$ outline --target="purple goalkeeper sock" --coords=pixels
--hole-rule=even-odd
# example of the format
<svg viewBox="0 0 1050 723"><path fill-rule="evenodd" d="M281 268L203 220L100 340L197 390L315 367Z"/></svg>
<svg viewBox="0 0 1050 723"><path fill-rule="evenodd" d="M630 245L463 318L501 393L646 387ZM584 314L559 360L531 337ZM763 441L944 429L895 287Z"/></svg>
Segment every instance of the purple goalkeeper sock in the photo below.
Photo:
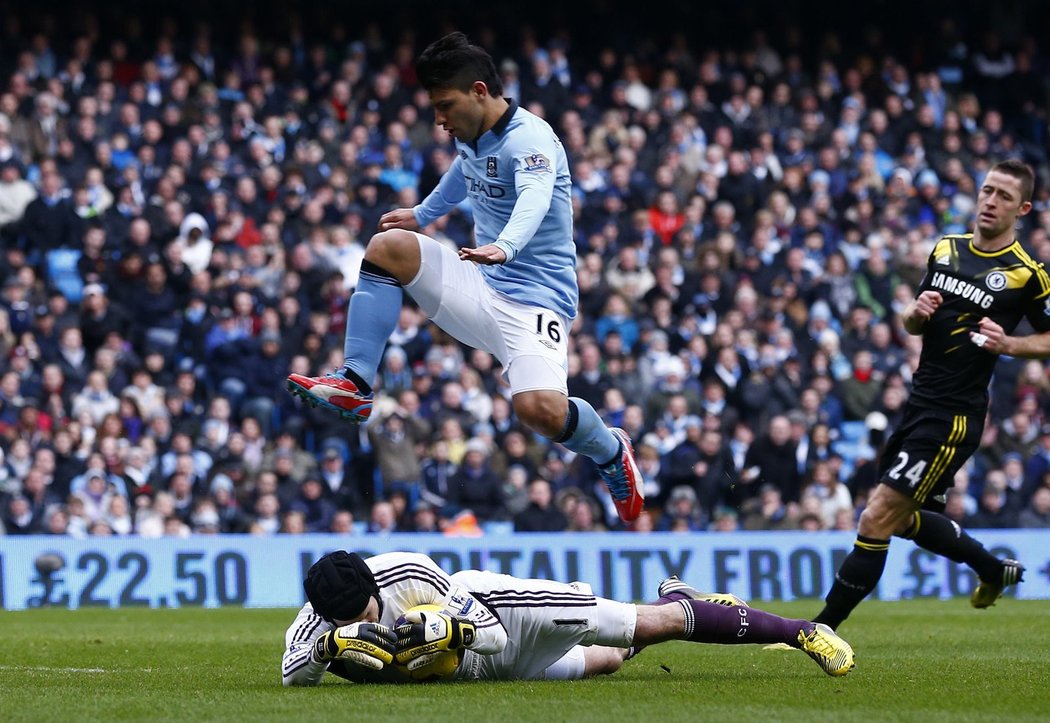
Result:
<svg viewBox="0 0 1050 723"><path fill-rule="evenodd" d="M680 592L672 592L666 595L661 595L656 601L647 604L655 606L660 606L665 605L682 600L690 599L688 595Z"/></svg>
<svg viewBox="0 0 1050 723"><path fill-rule="evenodd" d="M811 631L813 623L800 619L788 619L753 608L733 606L727 607L714 603L692 600L681 600L677 602L682 606L686 616L684 639L697 642L721 644L752 644L785 643L798 648L798 635L801 630Z"/></svg>

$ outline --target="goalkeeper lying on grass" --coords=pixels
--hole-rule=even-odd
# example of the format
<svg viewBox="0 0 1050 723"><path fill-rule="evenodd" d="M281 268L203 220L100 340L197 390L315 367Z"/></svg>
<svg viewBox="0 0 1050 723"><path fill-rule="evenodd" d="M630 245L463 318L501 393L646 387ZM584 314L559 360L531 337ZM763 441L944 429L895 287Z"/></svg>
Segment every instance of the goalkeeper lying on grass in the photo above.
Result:
<svg viewBox="0 0 1050 723"><path fill-rule="evenodd" d="M699 593L673 576L659 585L659 599L651 604L638 605L595 597L586 583L527 579L471 569L448 576L429 556L406 552L391 552L364 559L357 554L338 551L316 560L303 583L308 598L286 634L281 671L284 685L317 685L326 671L354 681L403 682L432 678L499 680L568 680L612 673L645 646L672 639L714 643L786 643L807 653L828 675L843 676L854 668L854 649L830 629L804 620L792 620L751 608L733 595Z"/></svg>
<svg viewBox="0 0 1050 723"><path fill-rule="evenodd" d="M566 584L473 570L448 575L427 556L415 553L384 553L365 560L355 553L339 551L324 556L309 569L304 584L308 601L288 629L282 665L283 685L317 685L327 671L351 680L369 682L404 682L434 678L506 680L549 679L576 679L613 672L645 646L671 640L729 644L786 644L804 651L830 676L846 675L855 665L851 646L829 628L803 620L786 619L751 607L732 595L700 593L674 577L661 583L657 602L647 605L626 604L596 597L585 583Z"/></svg>

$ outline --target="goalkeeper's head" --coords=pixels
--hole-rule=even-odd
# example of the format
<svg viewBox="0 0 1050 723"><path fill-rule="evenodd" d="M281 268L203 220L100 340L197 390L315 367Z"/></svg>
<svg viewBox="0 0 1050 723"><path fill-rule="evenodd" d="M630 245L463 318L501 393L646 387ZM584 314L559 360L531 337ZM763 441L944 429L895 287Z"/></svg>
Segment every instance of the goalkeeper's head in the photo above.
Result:
<svg viewBox="0 0 1050 723"><path fill-rule="evenodd" d="M325 555L315 562L308 571L303 584L306 595L316 613L329 622L339 621L344 622L357 621L366 611L374 596L381 616L382 604L378 586L371 570L360 555L343 551L336 551Z"/></svg>

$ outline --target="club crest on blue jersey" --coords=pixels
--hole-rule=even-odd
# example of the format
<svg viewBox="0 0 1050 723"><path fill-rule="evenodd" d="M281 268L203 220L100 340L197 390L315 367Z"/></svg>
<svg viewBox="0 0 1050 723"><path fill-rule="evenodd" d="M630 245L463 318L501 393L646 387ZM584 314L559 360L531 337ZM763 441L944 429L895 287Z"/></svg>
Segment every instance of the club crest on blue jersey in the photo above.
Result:
<svg viewBox="0 0 1050 723"><path fill-rule="evenodd" d="M551 167L549 159L542 154L536 153L527 156L523 158L524 170L531 172L547 172L551 171Z"/></svg>
<svg viewBox="0 0 1050 723"><path fill-rule="evenodd" d="M498 175L497 157L493 156L488 156L486 164L486 176L492 178L497 177Z"/></svg>

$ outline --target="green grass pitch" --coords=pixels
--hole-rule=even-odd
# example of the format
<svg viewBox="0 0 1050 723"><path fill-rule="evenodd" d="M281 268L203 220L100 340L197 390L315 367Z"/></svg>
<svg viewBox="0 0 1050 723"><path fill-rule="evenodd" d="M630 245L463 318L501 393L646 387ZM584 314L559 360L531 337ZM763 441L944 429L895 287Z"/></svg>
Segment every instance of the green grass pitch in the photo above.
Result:
<svg viewBox="0 0 1050 723"><path fill-rule="evenodd" d="M857 650L857 669L843 680L827 677L803 653L765 650L758 646L733 647L672 643L649 649L613 676L574 682L461 683L402 686L356 686L329 675L318 689L283 689L280 684L279 664L285 629L295 614L293 610L197 609L161 610L42 610L0 613L0 721L544 721L866 721L1046 721L1050 714L1050 601L1004 600L988 611L974 611L965 600L864 603L841 630ZM767 609L791 617L813 615L816 601L768 604Z"/></svg>

